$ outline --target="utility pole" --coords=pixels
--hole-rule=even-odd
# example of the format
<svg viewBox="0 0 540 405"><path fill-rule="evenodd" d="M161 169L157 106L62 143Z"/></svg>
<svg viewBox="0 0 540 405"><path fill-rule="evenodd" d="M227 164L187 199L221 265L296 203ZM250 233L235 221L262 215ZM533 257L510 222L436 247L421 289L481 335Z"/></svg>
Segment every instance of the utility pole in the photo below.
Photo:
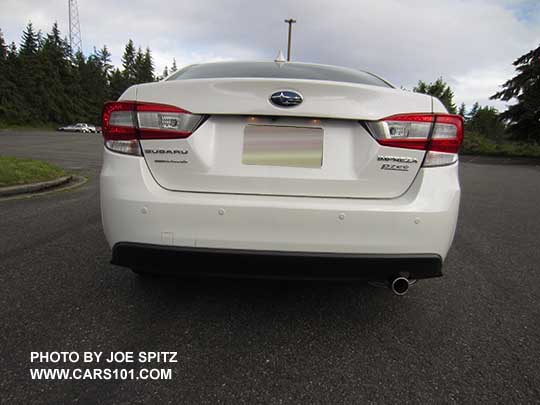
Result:
<svg viewBox="0 0 540 405"><path fill-rule="evenodd" d="M287 57L287 61L290 61L291 49L291 42L292 28L292 24L296 23L296 20L292 19L284 20L284 22L289 24L288 33L288 40Z"/></svg>

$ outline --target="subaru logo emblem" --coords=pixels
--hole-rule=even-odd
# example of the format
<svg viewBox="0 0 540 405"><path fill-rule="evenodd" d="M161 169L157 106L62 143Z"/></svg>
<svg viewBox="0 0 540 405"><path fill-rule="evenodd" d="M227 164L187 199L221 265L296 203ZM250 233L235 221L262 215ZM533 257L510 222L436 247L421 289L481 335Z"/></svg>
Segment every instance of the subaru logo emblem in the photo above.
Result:
<svg viewBox="0 0 540 405"><path fill-rule="evenodd" d="M274 105L282 107L292 107L301 104L303 100L302 96L298 93L293 91L279 91L274 93L270 96L270 100Z"/></svg>

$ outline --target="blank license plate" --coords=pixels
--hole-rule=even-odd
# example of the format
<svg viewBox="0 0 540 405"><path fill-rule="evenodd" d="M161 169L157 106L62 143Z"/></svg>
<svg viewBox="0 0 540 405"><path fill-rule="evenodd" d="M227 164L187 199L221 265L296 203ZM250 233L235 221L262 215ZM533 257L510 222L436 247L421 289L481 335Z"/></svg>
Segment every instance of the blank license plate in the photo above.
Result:
<svg viewBox="0 0 540 405"><path fill-rule="evenodd" d="M242 163L248 165L280 166L291 167L319 168L322 166L323 146L323 128L289 127L279 126L249 125L245 127L242 159Z"/></svg>

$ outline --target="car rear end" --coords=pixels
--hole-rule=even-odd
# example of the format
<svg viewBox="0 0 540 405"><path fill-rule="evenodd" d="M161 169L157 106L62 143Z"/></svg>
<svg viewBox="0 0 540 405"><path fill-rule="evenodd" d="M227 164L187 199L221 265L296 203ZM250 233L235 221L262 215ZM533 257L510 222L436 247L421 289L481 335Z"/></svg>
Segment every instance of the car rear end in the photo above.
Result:
<svg viewBox="0 0 540 405"><path fill-rule="evenodd" d="M372 75L316 65L284 64L245 65L224 63L195 66L166 81L128 88L119 101L106 104L103 115L104 159L101 180L101 204L105 235L113 251L113 263L140 270L252 276L357 278L383 281L392 277L422 278L438 276L454 235L460 198L457 153L463 135L462 118L448 114L440 102L432 97L398 90ZM197 264L208 258L231 259L226 267L215 259L203 267ZM298 95L300 102L288 105L289 94Z"/></svg>

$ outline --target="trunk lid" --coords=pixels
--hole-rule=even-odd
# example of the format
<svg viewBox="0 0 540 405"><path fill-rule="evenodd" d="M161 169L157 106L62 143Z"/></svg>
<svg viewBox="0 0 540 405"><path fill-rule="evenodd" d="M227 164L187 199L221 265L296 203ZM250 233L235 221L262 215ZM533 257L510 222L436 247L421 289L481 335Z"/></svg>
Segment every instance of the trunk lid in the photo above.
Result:
<svg viewBox="0 0 540 405"><path fill-rule="evenodd" d="M269 79L199 79L179 81L170 81L138 86L124 94L122 98L176 106L197 114L204 114L210 117L187 139L141 139L144 157L155 180L164 188L176 191L351 198L394 198L403 194L411 185L422 163L425 151L385 147L376 142L360 121L380 119L390 115L406 112L431 112L431 97L390 88L356 84L303 80ZM300 93L304 100L300 105L290 108L277 107L269 102L270 95L281 90L291 90ZM406 159L406 164L394 159Z"/></svg>

